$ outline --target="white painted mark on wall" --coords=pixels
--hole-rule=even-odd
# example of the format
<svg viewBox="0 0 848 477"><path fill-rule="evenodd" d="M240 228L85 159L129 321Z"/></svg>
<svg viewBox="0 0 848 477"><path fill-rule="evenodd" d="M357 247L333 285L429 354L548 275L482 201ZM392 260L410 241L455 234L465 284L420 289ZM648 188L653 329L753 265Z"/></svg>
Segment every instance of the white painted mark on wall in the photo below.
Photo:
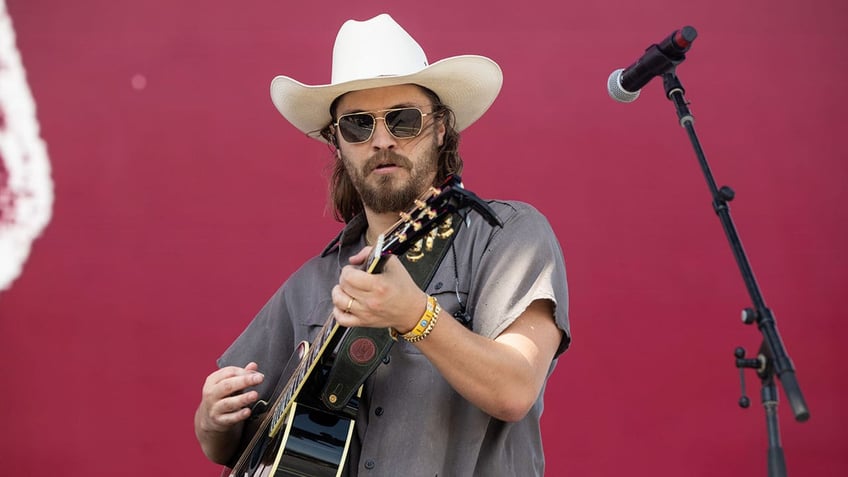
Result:
<svg viewBox="0 0 848 477"><path fill-rule="evenodd" d="M30 91L17 46L12 22L7 10L5 0L0 0L0 291L10 288L12 283L21 273L29 255L33 240L38 237L51 218L53 202L53 187L50 164L44 141L40 137L40 130L36 115L35 102Z"/></svg>

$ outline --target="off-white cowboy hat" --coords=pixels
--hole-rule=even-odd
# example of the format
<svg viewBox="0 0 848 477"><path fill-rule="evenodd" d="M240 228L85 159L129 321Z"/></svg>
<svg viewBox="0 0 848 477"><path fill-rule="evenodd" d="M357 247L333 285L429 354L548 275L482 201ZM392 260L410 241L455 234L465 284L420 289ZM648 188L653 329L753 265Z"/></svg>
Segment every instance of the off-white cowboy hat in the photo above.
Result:
<svg viewBox="0 0 848 477"><path fill-rule="evenodd" d="M457 131L461 131L481 117L494 101L500 90L503 78L500 67L492 60L483 56L465 55L446 58L430 65L422 48L410 35L387 14L382 14L365 21L347 20L340 29L334 45L331 83L326 85L306 85L286 76L278 76L272 80L270 90L272 101L282 115L298 129L311 137L324 141L318 132L331 122L330 106L335 99L347 92L379 87L412 83L432 90L455 114Z"/></svg>

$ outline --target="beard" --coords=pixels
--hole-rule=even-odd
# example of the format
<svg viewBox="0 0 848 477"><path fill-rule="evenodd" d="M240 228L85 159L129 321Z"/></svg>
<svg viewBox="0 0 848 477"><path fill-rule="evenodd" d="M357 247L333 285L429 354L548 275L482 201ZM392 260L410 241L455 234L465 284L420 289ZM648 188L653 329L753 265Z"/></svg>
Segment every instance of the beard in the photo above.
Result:
<svg viewBox="0 0 848 477"><path fill-rule="evenodd" d="M376 213L400 212L411 208L415 200L425 192L433 183L437 170L437 149L435 145L431 145L422 155L417 164L408 158L392 151L383 150L370 157L363 166L357 167L342 154L342 158L346 170L365 207ZM406 169L409 174L409 178L405 180L392 175L379 176L369 177L374 170L385 165L392 165Z"/></svg>

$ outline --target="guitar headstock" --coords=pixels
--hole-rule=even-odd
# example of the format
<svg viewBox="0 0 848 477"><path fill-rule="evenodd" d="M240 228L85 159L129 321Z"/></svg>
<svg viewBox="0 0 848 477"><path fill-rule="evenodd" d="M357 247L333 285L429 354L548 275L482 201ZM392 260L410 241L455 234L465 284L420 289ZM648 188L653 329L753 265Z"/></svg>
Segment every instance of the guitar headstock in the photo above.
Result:
<svg viewBox="0 0 848 477"><path fill-rule="evenodd" d="M452 214L469 206L483 215L485 219L494 225L502 225L497 217L487 204L462 186L461 178L457 175L450 175L440 187L432 187L418 198L410 209L400 214L400 219L388 230L381 234L369 258L366 262L369 273L377 273L384 262L383 260L390 255L398 255L403 254L442 223Z"/></svg>

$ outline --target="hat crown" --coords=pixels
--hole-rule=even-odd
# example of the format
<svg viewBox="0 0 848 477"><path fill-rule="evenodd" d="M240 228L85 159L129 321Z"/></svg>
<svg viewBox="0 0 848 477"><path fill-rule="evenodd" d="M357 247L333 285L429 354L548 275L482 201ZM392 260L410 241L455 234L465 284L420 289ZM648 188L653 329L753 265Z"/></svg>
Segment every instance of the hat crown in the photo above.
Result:
<svg viewBox="0 0 848 477"><path fill-rule="evenodd" d="M428 66L426 55L421 46L389 15L384 13L365 21L347 20L341 28L334 43L331 83L336 84L350 81L380 77L413 74Z"/></svg>
<svg viewBox="0 0 848 477"><path fill-rule="evenodd" d="M326 142L320 132L332 122L331 107L336 99L348 92L406 84L416 84L433 92L441 102L452 110L455 118L455 130L461 131L480 118L493 102L501 89L503 77L500 67L491 59L476 55L463 55L444 58L430 65L421 46L386 13L364 21L346 21L339 30L333 50L331 84L307 85L287 76L276 76L271 83L271 98L278 111L297 128L311 137Z"/></svg>

